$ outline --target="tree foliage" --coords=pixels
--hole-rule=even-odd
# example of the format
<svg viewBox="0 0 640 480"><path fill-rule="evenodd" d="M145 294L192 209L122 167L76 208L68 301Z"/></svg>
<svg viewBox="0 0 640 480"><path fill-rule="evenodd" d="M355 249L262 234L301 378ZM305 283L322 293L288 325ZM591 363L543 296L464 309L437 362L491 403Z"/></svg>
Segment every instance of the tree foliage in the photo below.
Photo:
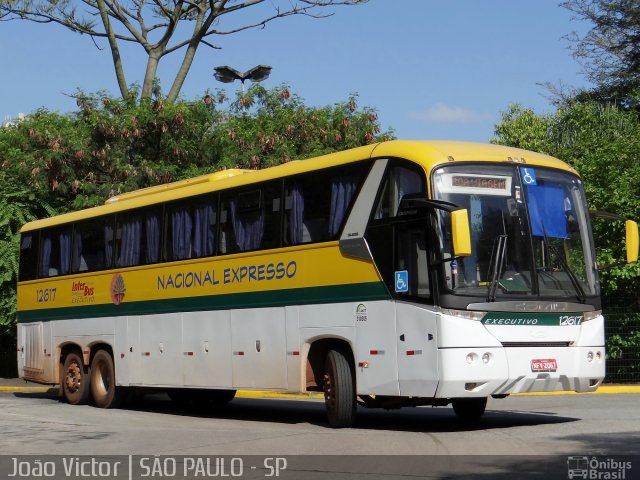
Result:
<svg viewBox="0 0 640 480"><path fill-rule="evenodd" d="M29 220L101 204L109 197L127 191L190 177L230 167L252 168L257 169L367 144L393 137L393 132L382 132L375 111L369 108L358 108L355 95L333 106L311 107L284 85L268 91L255 83L246 94L238 93L235 99L229 99L223 91L207 92L202 98L188 102L144 101L137 103L100 94L90 95L78 91L78 112L66 115L39 110L12 126L0 129L0 184L3 194L0 198L0 332L11 330L15 321L15 287L20 226Z"/></svg>
<svg viewBox="0 0 640 480"><path fill-rule="evenodd" d="M567 0L560 5L571 11L577 19L589 21L593 26L583 37L573 33L567 37L572 43L574 55L583 65L588 79L596 85L595 90L578 93L577 97L581 100L593 99L601 101L614 102L623 107L637 107L640 103L640 3L634 0Z"/></svg>
<svg viewBox="0 0 640 480"><path fill-rule="evenodd" d="M32 190L27 187L8 180L8 175L0 169L0 183L4 193L0 197L0 334L12 334L15 324L16 309L15 300L15 288L18 270L18 259L16 254L18 250L20 237L19 230L22 225L27 222L43 216L53 215L56 211L44 201L38 199Z"/></svg>
<svg viewBox="0 0 640 480"><path fill-rule="evenodd" d="M325 8L341 5L356 5L367 0L276 0L264 6L265 0L53 0L0 0L0 19L9 20L22 19L40 23L57 23L77 33L89 35L93 40L105 39L108 43L119 88L123 99L129 98L130 93L120 50L122 42L138 44L144 49L147 59L141 93L142 99L150 99L158 85L156 79L159 62L165 57L174 53L182 52L182 60L166 99L171 103L177 99L198 48L202 45L216 49L221 48L210 42L213 37L230 35L250 28L263 27L276 19L298 15L302 15L316 18L331 15ZM241 14L244 18L238 21Z"/></svg>

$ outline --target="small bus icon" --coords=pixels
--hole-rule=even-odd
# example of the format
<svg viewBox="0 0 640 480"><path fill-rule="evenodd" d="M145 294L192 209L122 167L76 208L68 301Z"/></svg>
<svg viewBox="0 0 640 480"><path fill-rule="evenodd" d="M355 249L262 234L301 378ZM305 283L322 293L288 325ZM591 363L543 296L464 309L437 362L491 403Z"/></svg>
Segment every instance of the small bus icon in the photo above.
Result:
<svg viewBox="0 0 640 480"><path fill-rule="evenodd" d="M589 461L588 456L569 456L567 461L568 469L568 478L571 479L578 477L584 479L588 479Z"/></svg>

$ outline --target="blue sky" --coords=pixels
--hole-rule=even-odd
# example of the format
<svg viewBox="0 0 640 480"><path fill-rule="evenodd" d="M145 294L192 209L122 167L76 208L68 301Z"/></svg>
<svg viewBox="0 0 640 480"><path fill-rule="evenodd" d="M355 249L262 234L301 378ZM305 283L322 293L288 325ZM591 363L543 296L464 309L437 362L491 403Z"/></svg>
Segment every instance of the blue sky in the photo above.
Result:
<svg viewBox="0 0 640 480"><path fill-rule="evenodd" d="M200 97L206 89L226 88L229 93L240 87L220 84L213 77L213 67L226 64L243 71L259 63L273 66L271 77L263 83L269 88L286 82L308 104L321 106L346 100L351 93L359 93L359 104L376 108L384 128L394 127L397 138L452 139L487 142L492 136L495 124L510 103L522 103L540 113L553 110L540 83L547 81L577 87L588 85L562 37L572 31L585 32L590 25L571 19L571 14L554 0L372 0L363 6L333 8L333 17L322 19L294 17L277 20L265 28L212 39L222 50L201 47L181 94L186 99ZM87 93L105 89L117 94L117 87L106 42L98 40L99 51L90 38L73 33L57 25L41 25L17 21L0 23L0 121L43 107L53 111L66 112L75 110L75 100L67 96L79 88ZM123 50L128 83L141 82L146 59L140 46L131 46ZM181 56L174 54L162 61L159 74L163 90L168 91ZM240 22L244 19L237 14L232 23Z"/></svg>

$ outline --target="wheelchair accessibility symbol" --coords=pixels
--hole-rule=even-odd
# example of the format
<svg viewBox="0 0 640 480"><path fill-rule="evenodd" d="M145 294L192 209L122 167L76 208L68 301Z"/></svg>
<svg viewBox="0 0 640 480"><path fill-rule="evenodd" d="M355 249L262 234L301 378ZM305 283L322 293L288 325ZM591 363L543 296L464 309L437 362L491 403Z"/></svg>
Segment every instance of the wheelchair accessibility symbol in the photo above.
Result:
<svg viewBox="0 0 640 480"><path fill-rule="evenodd" d="M408 292L409 288L408 281L408 271L395 271L395 292L399 293Z"/></svg>
<svg viewBox="0 0 640 480"><path fill-rule="evenodd" d="M521 173L523 181L524 184L528 186L533 186L537 185L537 182L534 169L530 168L521 167Z"/></svg>

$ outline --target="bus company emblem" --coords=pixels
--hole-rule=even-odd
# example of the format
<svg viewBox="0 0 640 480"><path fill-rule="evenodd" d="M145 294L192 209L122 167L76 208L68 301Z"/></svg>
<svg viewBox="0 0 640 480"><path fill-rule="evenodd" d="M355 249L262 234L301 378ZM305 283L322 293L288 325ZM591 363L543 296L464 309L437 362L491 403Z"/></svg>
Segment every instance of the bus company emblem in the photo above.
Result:
<svg viewBox="0 0 640 480"><path fill-rule="evenodd" d="M112 302L116 305L121 304L125 296L126 290L125 283L122 275L118 273L113 276L111 282L111 296Z"/></svg>

